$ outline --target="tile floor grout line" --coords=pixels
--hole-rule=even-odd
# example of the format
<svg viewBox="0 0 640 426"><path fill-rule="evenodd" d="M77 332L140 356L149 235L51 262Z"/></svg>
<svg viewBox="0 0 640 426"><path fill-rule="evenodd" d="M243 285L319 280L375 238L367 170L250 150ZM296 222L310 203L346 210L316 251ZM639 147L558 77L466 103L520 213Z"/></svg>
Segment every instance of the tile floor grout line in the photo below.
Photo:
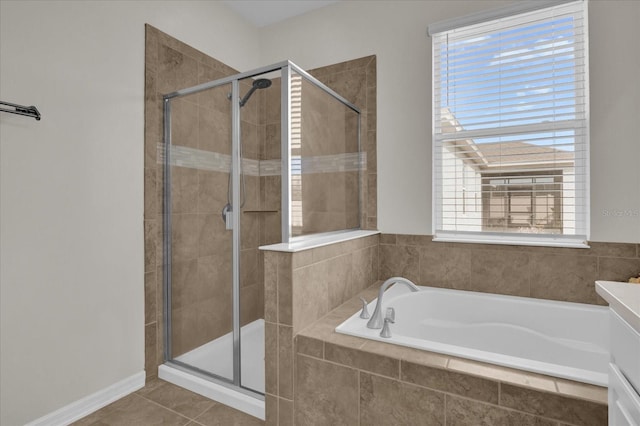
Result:
<svg viewBox="0 0 640 426"><path fill-rule="evenodd" d="M190 421L195 421L195 418L191 418L179 412L159 403L144 396L137 394L135 395L139 397L158 406L174 413L180 416L189 420ZM207 409L198 415L199 416L209 409L216 403L214 401Z"/></svg>

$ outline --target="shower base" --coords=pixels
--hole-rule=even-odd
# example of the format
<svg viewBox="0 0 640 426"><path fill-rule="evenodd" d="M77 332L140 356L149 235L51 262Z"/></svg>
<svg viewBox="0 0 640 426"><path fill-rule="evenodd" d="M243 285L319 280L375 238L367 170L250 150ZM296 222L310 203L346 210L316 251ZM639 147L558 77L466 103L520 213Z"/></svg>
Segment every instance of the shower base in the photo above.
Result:
<svg viewBox="0 0 640 426"><path fill-rule="evenodd" d="M159 378L177 385L264 420L265 416L264 400L260 399L248 392L243 392L218 383L207 377L189 371L175 364L167 363L159 366ZM264 320L260 319L241 327L241 383L243 387L263 394L265 389L264 378ZM229 333L175 358L179 362L216 375L222 377L229 378L233 377L233 364L232 351L233 335Z"/></svg>

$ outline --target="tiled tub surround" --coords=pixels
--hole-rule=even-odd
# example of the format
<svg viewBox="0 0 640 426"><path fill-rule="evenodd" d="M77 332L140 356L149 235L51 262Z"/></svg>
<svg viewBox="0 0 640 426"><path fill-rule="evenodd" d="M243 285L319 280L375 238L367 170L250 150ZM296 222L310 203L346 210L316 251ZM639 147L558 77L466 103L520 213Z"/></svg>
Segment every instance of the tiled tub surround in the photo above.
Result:
<svg viewBox="0 0 640 426"><path fill-rule="evenodd" d="M367 340L335 333L334 328L359 309L360 302L356 296L295 336L294 421L296 425L481 425L547 425L551 426L584 425L607 425L607 392L606 388L484 363ZM378 295L379 282L359 294L370 300ZM268 411L267 424L276 424L273 418ZM285 412L288 416L291 408L285 405ZM279 424L291 424L281 420Z"/></svg>
<svg viewBox="0 0 640 426"><path fill-rule="evenodd" d="M376 281L376 273L378 261L378 234L295 252L265 251L265 355L266 419L268 424L293 425L294 374L295 358L293 340L297 333Z"/></svg>
<svg viewBox="0 0 640 426"><path fill-rule="evenodd" d="M420 285L545 299L594 304L606 304L595 292L595 280L627 281L629 277L640 272L640 244L597 242L590 242L590 249L560 248L433 242L430 235L381 234L380 243L378 279L383 280L395 276L402 276Z"/></svg>
<svg viewBox="0 0 640 426"><path fill-rule="evenodd" d="M391 334L381 338L381 330L368 328L367 320L360 319L360 312L356 312L336 329L338 333L455 356L606 387L608 380L607 366L609 357L608 327L609 311L603 306L456 290L422 286L418 292L412 292L403 285L394 285L383 294L382 319L385 314L384 308L393 307L395 311L395 322L390 325ZM369 311L373 312L378 299L369 302Z"/></svg>

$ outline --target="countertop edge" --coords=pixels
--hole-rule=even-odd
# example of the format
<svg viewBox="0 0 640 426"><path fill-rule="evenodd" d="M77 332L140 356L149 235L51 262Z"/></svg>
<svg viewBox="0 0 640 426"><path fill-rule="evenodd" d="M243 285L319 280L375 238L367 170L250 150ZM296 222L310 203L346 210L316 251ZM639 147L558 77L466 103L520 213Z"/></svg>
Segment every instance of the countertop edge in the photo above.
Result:
<svg viewBox="0 0 640 426"><path fill-rule="evenodd" d="M606 281L596 281L596 292L608 302L610 307L622 317L626 321L640 334L640 285L620 282Z"/></svg>

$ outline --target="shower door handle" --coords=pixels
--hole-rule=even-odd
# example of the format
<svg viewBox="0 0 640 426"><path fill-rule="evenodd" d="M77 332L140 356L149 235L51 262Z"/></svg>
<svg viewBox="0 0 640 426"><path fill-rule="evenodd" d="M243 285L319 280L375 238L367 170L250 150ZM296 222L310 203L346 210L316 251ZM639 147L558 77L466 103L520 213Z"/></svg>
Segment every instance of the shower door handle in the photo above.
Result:
<svg viewBox="0 0 640 426"><path fill-rule="evenodd" d="M222 212L222 219L225 223L225 226L227 230L232 230L233 228L233 223L232 206L228 203L223 207Z"/></svg>

